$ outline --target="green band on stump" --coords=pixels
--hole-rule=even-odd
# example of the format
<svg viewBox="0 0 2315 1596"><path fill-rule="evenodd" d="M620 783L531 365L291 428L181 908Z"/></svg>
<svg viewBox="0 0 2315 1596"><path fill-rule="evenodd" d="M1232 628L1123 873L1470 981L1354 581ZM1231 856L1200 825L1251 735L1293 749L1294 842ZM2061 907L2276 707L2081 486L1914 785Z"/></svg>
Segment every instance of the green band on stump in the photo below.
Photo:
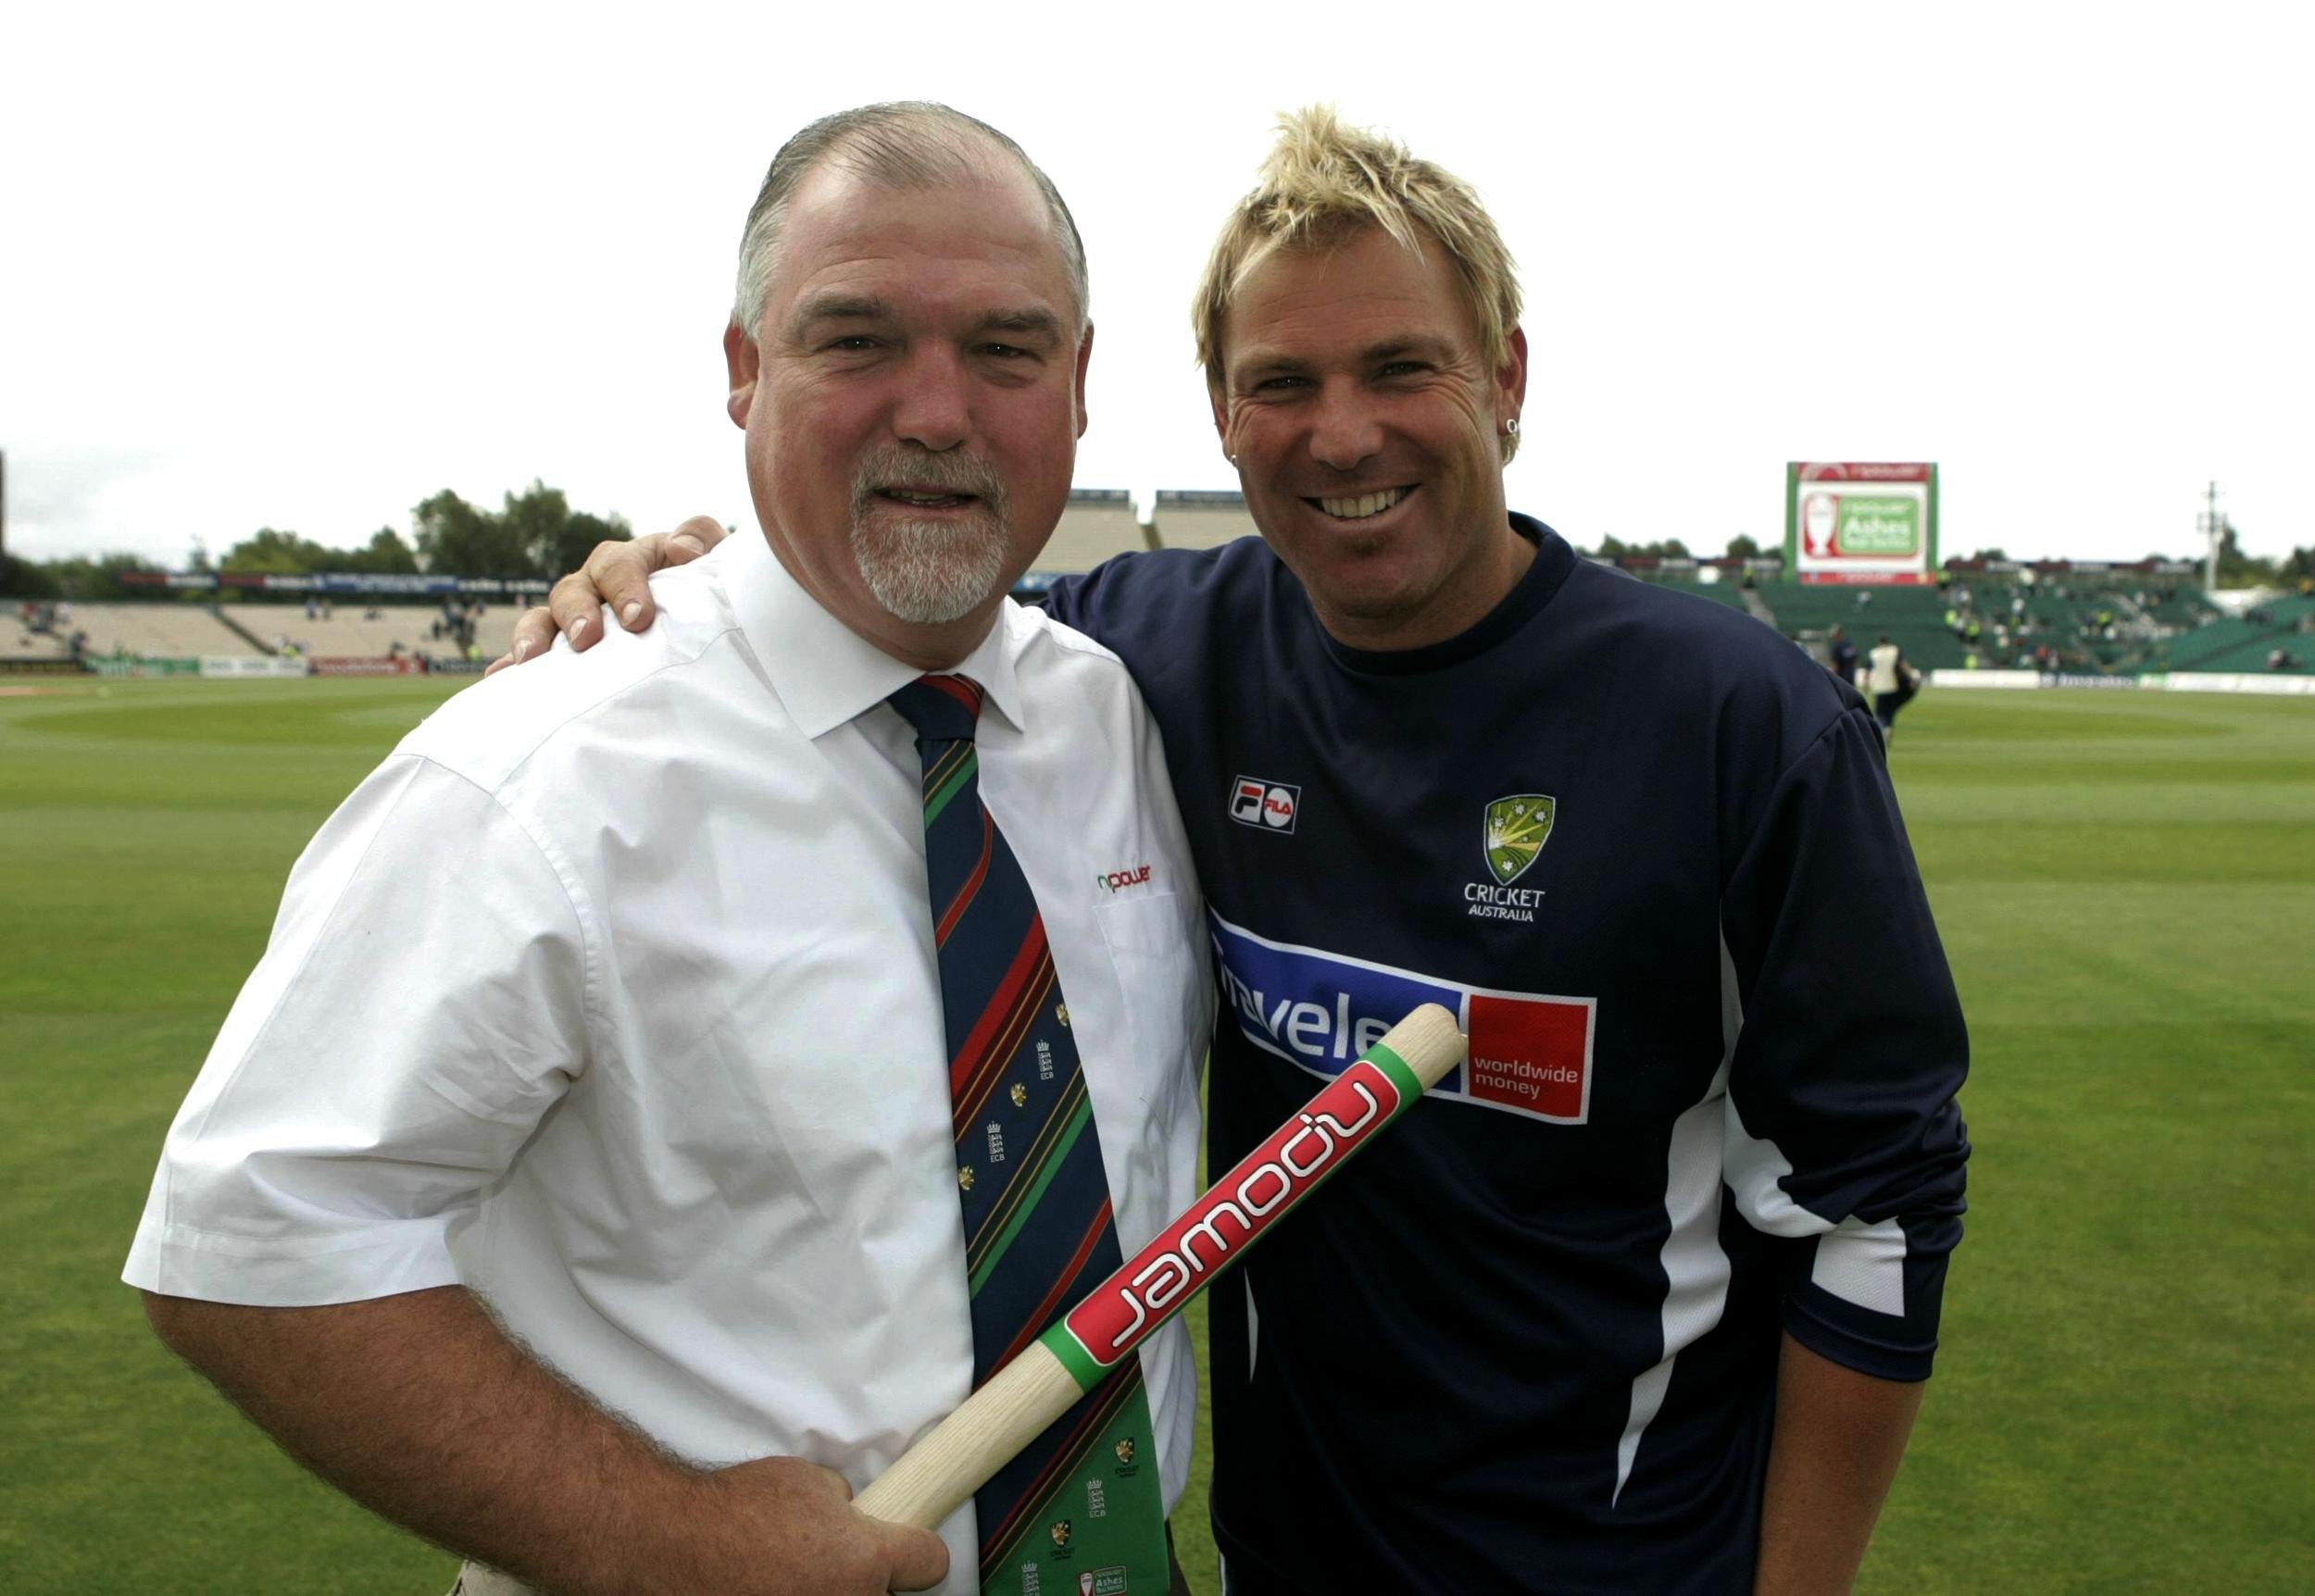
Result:
<svg viewBox="0 0 2315 1596"><path fill-rule="evenodd" d="M1423 1084L1414 1071L1395 1052L1378 1042L1361 1055L1378 1066L1399 1091L1402 1096L1400 1110L1425 1091Z"/></svg>
<svg viewBox="0 0 2315 1596"><path fill-rule="evenodd" d="M1108 1374L1109 1368L1099 1362L1069 1328L1064 1319L1057 1322L1039 1338L1039 1341L1060 1361L1082 1391L1090 1391Z"/></svg>

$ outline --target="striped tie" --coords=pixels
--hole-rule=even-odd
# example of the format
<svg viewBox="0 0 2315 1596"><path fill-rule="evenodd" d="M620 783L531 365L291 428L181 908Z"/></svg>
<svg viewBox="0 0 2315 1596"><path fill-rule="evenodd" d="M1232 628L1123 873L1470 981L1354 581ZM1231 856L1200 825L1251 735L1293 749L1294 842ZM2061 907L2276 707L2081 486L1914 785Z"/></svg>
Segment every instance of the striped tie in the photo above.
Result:
<svg viewBox="0 0 2315 1596"><path fill-rule="evenodd" d="M921 765L929 897L938 954L979 1388L1122 1262L1094 1116L1039 910L1011 850L978 795L975 732L983 693L969 678L926 675L889 698L916 731ZM976 1493L983 1595L1166 1590L1169 1571L1161 1494L1139 1360L1133 1357L1045 1431Z"/></svg>

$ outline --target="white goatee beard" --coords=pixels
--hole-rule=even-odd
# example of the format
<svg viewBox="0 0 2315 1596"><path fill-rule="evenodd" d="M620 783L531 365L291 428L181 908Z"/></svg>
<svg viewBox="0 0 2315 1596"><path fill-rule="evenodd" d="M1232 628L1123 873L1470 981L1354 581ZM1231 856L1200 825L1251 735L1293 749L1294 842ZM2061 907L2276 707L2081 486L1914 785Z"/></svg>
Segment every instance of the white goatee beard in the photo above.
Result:
<svg viewBox="0 0 2315 1596"><path fill-rule="evenodd" d="M895 445L876 450L861 461L855 477L850 542L856 565L873 599L893 617L908 624L937 625L963 618L995 595L1003 581L1009 541L1007 498L1004 482L985 461L961 453L932 454ZM901 482L920 489L972 495L979 502L965 521L909 518L906 506L883 497L879 490Z"/></svg>
<svg viewBox="0 0 2315 1596"><path fill-rule="evenodd" d="M902 520L873 524L855 519L850 543L860 574L876 602L895 618L910 624L941 624L962 618L995 595L1004 575L1006 537L995 517L984 515L965 525Z"/></svg>

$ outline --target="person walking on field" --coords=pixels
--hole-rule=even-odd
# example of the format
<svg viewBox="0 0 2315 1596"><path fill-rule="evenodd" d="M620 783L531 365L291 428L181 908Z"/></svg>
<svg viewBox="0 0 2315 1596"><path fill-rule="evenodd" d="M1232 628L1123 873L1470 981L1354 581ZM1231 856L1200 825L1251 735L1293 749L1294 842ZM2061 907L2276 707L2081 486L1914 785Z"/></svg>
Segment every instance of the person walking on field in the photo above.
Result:
<svg viewBox="0 0 2315 1596"><path fill-rule="evenodd" d="M1892 737L1896 715L1918 693L1921 679L1920 672L1903 657L1901 650L1883 633L1868 655L1868 689L1872 698L1873 713L1885 742Z"/></svg>

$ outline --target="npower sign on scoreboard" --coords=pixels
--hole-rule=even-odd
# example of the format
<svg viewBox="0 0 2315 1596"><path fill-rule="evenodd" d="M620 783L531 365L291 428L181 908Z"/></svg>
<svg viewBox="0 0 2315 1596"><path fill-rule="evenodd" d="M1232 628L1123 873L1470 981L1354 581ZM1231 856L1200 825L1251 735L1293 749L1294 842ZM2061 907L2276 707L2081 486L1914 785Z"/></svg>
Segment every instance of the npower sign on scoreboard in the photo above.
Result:
<svg viewBox="0 0 2315 1596"><path fill-rule="evenodd" d="M1804 582L1925 583L1933 581L1937 568L1938 467L1933 463L1850 463L1793 462L1787 468L1785 568Z"/></svg>

